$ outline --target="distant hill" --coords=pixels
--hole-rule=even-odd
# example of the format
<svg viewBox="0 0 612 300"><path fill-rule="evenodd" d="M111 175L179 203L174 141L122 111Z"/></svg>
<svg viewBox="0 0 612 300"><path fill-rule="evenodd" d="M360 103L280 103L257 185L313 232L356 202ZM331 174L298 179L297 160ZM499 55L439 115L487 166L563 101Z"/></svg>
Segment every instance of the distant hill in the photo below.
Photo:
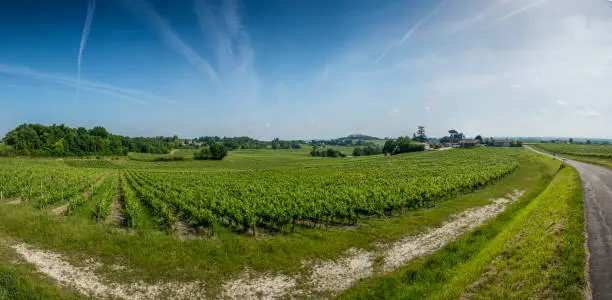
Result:
<svg viewBox="0 0 612 300"><path fill-rule="evenodd" d="M338 138L341 139L345 139L362 140L384 140L381 138L375 137L362 134L351 134L344 138Z"/></svg>

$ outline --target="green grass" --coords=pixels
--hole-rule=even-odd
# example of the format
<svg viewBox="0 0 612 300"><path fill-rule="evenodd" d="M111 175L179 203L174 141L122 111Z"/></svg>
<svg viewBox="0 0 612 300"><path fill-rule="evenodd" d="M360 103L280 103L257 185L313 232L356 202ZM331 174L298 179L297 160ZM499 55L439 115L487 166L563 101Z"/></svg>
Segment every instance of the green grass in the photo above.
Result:
<svg viewBox="0 0 612 300"><path fill-rule="evenodd" d="M601 157L612 158L612 145L600 145L578 144L566 144L544 143L537 143L532 145L551 153L564 154L579 156L584 156Z"/></svg>
<svg viewBox="0 0 612 300"><path fill-rule="evenodd" d="M85 299L84 297L58 287L53 280L37 272L33 266L23 263L17 253L8 247L3 237L0 232L0 300L37 299L45 300L48 299Z"/></svg>
<svg viewBox="0 0 612 300"><path fill-rule="evenodd" d="M463 295L469 298L498 299L560 298L571 299L582 298L585 285L584 217L580 181L576 171L570 168L563 168L548 186L545 180L495 219L456 240L434 254L416 260L392 274L363 281L338 298L347 299L457 299ZM546 164L557 164L543 157Z"/></svg>
<svg viewBox="0 0 612 300"><path fill-rule="evenodd" d="M594 164L610 168L612 168L612 146L606 145L569 145L561 144L563 145L555 144L529 144L535 149L546 153L558 155L568 159Z"/></svg>
<svg viewBox="0 0 612 300"><path fill-rule="evenodd" d="M104 225L97 225L88 218L51 216L31 206L3 206L0 210L0 230L16 240L64 254L77 265L88 258L93 257L108 265L116 264L128 267L125 271L109 271L104 274L111 279L129 281L136 278L148 281L167 280L203 280L213 295L222 281L236 275L247 266L257 272L279 271L287 273L299 273L302 260L336 258L350 248L372 249L378 243L390 243L410 234L419 233L429 227L438 226L453 214L466 209L490 203L490 199L499 198L516 189L527 191L527 198L535 198L551 180L551 173L559 166L551 160L543 160L537 155L526 150L516 149L520 165L515 172L496 183L473 193L463 194L425 210L409 211L404 216L389 218L365 218L354 227L340 227L326 230L297 227L295 234L262 235L256 238L239 234L220 227L213 238L180 240L176 237L154 230L143 230L133 234ZM175 171L188 171L196 168L218 170L246 170L264 166L271 169L281 168L332 167L356 161L365 163L370 159L390 159L382 157L351 158L341 159L311 158L305 150L296 151L284 150L243 150L231 154L228 161L216 162L191 162L191 169L183 162L171 163ZM126 161L125 166L140 166L164 164ZM409 155L437 155L425 153L406 154Z"/></svg>

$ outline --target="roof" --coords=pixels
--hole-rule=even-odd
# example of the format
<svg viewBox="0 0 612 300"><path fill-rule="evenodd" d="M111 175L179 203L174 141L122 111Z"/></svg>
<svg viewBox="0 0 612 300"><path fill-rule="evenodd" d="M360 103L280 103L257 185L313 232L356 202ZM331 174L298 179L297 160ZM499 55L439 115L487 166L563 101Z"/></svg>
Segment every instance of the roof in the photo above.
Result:
<svg viewBox="0 0 612 300"><path fill-rule="evenodd" d="M513 141L509 140L496 140L495 143L510 143Z"/></svg>
<svg viewBox="0 0 612 300"><path fill-rule="evenodd" d="M474 139L464 139L466 140L462 140L461 143L480 143L480 140Z"/></svg>

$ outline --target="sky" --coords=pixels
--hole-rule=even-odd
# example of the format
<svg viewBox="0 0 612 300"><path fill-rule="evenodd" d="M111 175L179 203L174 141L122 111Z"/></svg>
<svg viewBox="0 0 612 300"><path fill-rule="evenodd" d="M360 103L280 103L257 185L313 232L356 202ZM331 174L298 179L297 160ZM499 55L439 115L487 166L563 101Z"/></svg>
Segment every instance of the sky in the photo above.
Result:
<svg viewBox="0 0 612 300"><path fill-rule="evenodd" d="M612 138L612 37L612 2L608 0L304 0L173 0L9 0L0 2L0 136L22 123L61 124L76 127L104 126L113 133L132 136L249 136L262 139L296 139L331 138L360 133L382 137L412 135L418 125L425 126L429 136L442 136L451 128L472 136L551 136Z"/></svg>

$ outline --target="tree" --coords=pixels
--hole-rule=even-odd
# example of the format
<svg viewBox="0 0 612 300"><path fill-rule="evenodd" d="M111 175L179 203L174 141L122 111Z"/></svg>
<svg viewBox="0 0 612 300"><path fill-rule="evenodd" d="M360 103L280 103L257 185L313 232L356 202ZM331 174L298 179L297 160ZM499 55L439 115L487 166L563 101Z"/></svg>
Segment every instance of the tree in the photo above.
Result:
<svg viewBox="0 0 612 300"><path fill-rule="evenodd" d="M484 142L483 137L480 135L478 135L474 138L479 141L480 144L483 144Z"/></svg>
<svg viewBox="0 0 612 300"><path fill-rule="evenodd" d="M212 155L211 154L210 148L202 148L199 152L195 153L194 154L194 159L199 160L204 160L211 159Z"/></svg>
<svg viewBox="0 0 612 300"><path fill-rule="evenodd" d="M103 127L99 126L96 126L90 130L90 134L93 136L97 136L103 138L107 137L109 134L107 130Z"/></svg>
<svg viewBox="0 0 612 300"><path fill-rule="evenodd" d="M464 134L457 131L453 129L452 129L448 131L450 136L450 142L457 143L455 142L459 142L465 138Z"/></svg>
<svg viewBox="0 0 612 300"><path fill-rule="evenodd" d="M355 147L352 153L353 156L361 156L361 148L357 147L356 149Z"/></svg>
<svg viewBox="0 0 612 300"><path fill-rule="evenodd" d="M586 143L587 144L589 145L593 143L589 140L587 140Z"/></svg>
<svg viewBox="0 0 612 300"><path fill-rule="evenodd" d="M387 140L384 145L382 150L385 155L388 154L393 154L395 153L396 145L396 141L392 139L388 140Z"/></svg>
<svg viewBox="0 0 612 300"><path fill-rule="evenodd" d="M569 141L570 144L573 144L574 143L574 139L572 138L570 138Z"/></svg>
<svg viewBox="0 0 612 300"><path fill-rule="evenodd" d="M224 145L219 143L215 143L208 148L210 148L211 158L215 160L221 160L228 155L228 151L224 146Z"/></svg>
<svg viewBox="0 0 612 300"><path fill-rule="evenodd" d="M425 127L423 126L418 126L416 134L416 136L415 140L421 142L426 142L427 140L426 132L425 131Z"/></svg>
<svg viewBox="0 0 612 300"><path fill-rule="evenodd" d="M401 137L394 140L390 140L386 141L383 147L382 152L385 154L389 154L393 155L396 154L423 151L425 150L425 146L423 144L415 143L413 140L406 136L407 137Z"/></svg>

